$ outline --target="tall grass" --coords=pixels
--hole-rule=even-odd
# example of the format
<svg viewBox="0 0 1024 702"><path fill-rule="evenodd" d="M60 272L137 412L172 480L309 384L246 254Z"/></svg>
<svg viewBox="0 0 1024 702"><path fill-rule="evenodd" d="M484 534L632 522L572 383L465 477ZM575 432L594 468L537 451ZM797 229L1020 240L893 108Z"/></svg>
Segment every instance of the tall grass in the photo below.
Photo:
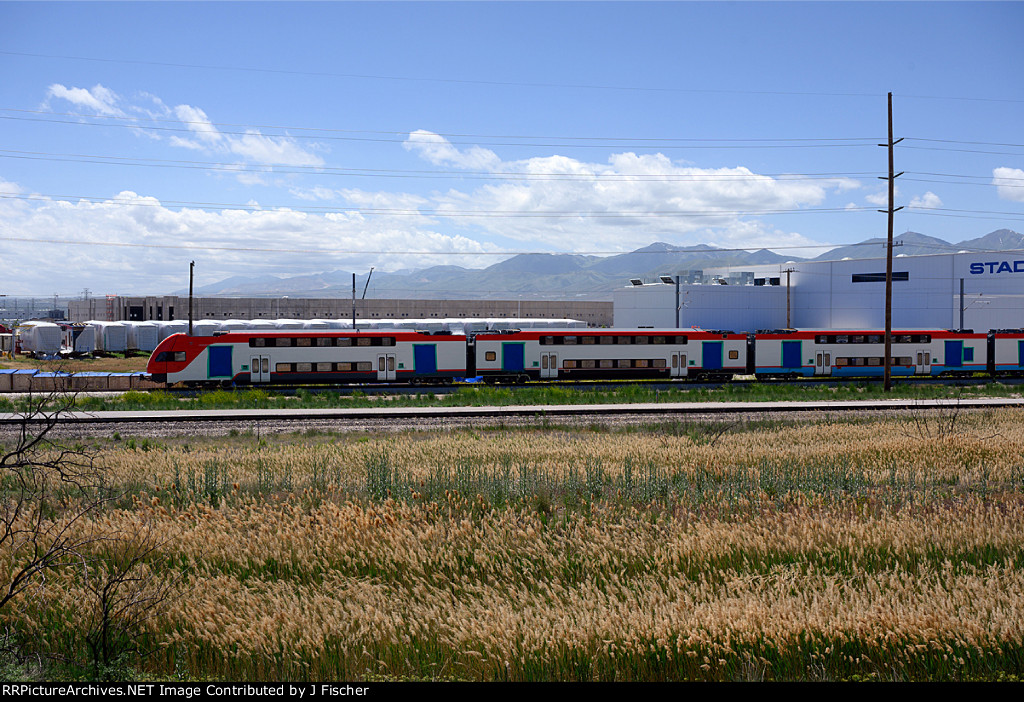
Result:
<svg viewBox="0 0 1024 702"><path fill-rule="evenodd" d="M154 676L187 669L192 676L231 679L685 680L1017 680L1024 666L1024 412L1009 410L960 417L939 437L897 420L713 427L664 423L625 432L592 431L576 434L546 430L359 435L275 436L266 441L242 435L220 442L166 438L145 452L118 440L105 446L103 458L120 484L134 486L132 502L99 517L105 528L126 530L143 520L163 537L160 560L186 579L180 596L146 631L159 652L141 664ZM24 597L7 621L44 652L74 646L81 622L82 585L70 569Z"/></svg>

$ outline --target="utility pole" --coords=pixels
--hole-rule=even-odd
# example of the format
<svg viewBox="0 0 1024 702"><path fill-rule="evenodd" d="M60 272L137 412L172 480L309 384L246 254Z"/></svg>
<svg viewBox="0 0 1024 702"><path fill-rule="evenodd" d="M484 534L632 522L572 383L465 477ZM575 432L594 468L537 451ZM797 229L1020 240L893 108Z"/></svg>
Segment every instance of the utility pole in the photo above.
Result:
<svg viewBox="0 0 1024 702"><path fill-rule="evenodd" d="M894 169L894 146L904 139L893 140L892 92L888 96L888 143L878 145L888 147L888 210L878 210L888 214L887 256L886 273L885 309L884 372L884 391L889 392L892 386L891 373L892 300L892 274L894 213L903 207L895 208L894 203L895 179L904 173L895 174Z"/></svg>
<svg viewBox="0 0 1024 702"><path fill-rule="evenodd" d="M190 263L189 299L189 309L188 318L189 322L188 331L188 335L192 337L193 331L193 290L194 268L195 263L193 259Z"/></svg>
<svg viewBox="0 0 1024 702"><path fill-rule="evenodd" d="M356 275L353 271L352 276L352 325L354 331L356 327Z"/></svg>
<svg viewBox="0 0 1024 702"><path fill-rule="evenodd" d="M783 271L787 276L787 312L786 329L792 329L791 320L791 302L790 304L791 296L791 273L797 270L793 268L788 268Z"/></svg>

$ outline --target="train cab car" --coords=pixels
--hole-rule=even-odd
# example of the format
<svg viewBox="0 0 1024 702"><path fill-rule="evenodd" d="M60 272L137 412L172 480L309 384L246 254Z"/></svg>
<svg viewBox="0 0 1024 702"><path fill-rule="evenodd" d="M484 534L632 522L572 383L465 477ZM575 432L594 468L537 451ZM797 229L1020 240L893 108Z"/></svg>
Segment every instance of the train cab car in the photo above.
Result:
<svg viewBox="0 0 1024 702"><path fill-rule="evenodd" d="M466 337L461 335L439 334L400 330L378 331L333 331L290 330L277 332L230 332L210 337L196 337L177 333L161 342L151 357L147 369L155 381L170 384L207 385L320 384L390 382L428 383L450 382L466 375Z"/></svg>
<svg viewBox="0 0 1024 702"><path fill-rule="evenodd" d="M665 379L703 377L727 378L746 371L746 334L695 329L652 330L632 328L628 329L561 329L508 330L496 333L478 334L474 337L476 372L487 382L524 382L528 380L588 380Z"/></svg>
<svg viewBox="0 0 1024 702"><path fill-rule="evenodd" d="M1000 329L992 330L989 335L989 361L990 371L995 375L1024 375L1024 329Z"/></svg>
<svg viewBox="0 0 1024 702"><path fill-rule="evenodd" d="M772 330L756 332L754 348L754 374L766 377L808 377L812 376L867 377L884 375L884 330ZM976 334L967 330L892 330L890 373L897 376L969 375L987 370L988 343L985 334Z"/></svg>

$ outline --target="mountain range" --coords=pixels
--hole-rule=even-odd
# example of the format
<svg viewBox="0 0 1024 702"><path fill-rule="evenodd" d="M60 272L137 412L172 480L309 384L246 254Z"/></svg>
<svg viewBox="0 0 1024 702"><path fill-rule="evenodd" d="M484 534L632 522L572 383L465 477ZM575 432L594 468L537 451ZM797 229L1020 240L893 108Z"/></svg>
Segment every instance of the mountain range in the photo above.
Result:
<svg viewBox="0 0 1024 702"><path fill-rule="evenodd" d="M436 266L410 271L372 274L366 295L372 298L451 299L611 300L613 290L623 286L631 277L653 283L659 276L717 267L739 267L793 262L884 257L886 239L876 238L830 250L812 259L780 255L765 249L752 252L722 249L707 245L684 247L658 242L631 252L608 257L568 254L519 254L483 269L469 269L457 266ZM333 271L292 277L233 277L195 289L196 295L235 297L304 297L347 298L352 295L352 272ZM894 238L894 255L923 255L965 250L1001 250L1024 249L1024 235L1002 228L981 237L953 244L927 235L909 231ZM356 293L361 296L367 281L367 273L356 276Z"/></svg>

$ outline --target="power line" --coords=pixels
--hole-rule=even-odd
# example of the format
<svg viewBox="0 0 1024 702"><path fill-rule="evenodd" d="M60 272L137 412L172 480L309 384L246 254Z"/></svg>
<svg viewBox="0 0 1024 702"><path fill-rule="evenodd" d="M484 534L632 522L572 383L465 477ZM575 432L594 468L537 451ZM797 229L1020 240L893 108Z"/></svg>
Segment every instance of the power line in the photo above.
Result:
<svg viewBox="0 0 1024 702"><path fill-rule="evenodd" d="M754 216L793 214L873 211L873 207L845 207L823 208L742 210L695 210L691 211L673 210L611 211L607 212L555 210L544 211L500 210L462 210L438 208L428 209L402 208L377 208L359 207L263 205L170 200L162 201L147 198L135 199L63 194L43 194L23 195L0 193L0 198L30 201L79 200L101 205L160 207L172 206L253 211L285 211L320 214L341 213L404 216L433 216L445 218L459 217L556 218L628 218Z"/></svg>
<svg viewBox="0 0 1024 702"><path fill-rule="evenodd" d="M777 178L783 181L828 180L877 175L873 172L795 174L791 173L701 173L697 174L679 173L591 173L500 171L427 170L417 169L373 169L318 166L281 166L266 163L236 164L194 160L147 158L0 149L0 158L146 167L176 168L233 172L264 172L270 169L279 174L302 174L402 178L457 178L499 180L532 180L629 181L686 182L752 180L762 181L767 178Z"/></svg>

